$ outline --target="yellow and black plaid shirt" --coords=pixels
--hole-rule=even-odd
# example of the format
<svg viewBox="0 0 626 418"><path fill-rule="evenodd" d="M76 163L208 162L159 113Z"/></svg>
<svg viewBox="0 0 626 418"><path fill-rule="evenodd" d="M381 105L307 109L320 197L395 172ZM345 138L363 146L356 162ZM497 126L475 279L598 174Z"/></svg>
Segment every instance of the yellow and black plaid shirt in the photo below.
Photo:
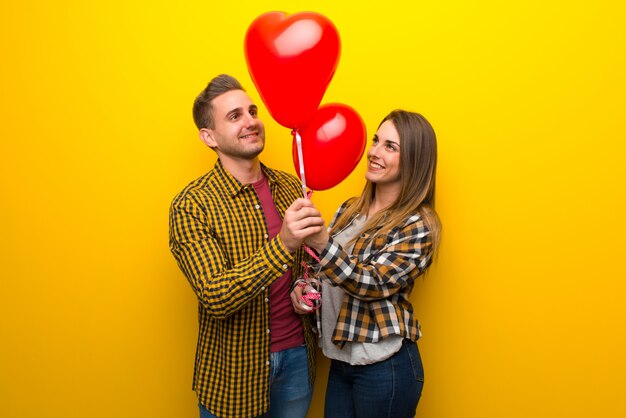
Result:
<svg viewBox="0 0 626 418"><path fill-rule="evenodd" d="M389 234L376 237L372 240L368 240L368 235L363 234L358 237L350 255L331 237L325 248L320 255L319 272L336 286L340 286L346 292L332 338L333 343L342 346L347 342L376 342L390 335L398 335L416 341L421 335L418 321L413 317L413 310L409 297L414 285L414 281L431 264L432 248L432 241L430 233L422 218L418 214L414 214L392 229ZM336 212L331 227L347 206L347 201Z"/></svg>
<svg viewBox="0 0 626 418"><path fill-rule="evenodd" d="M173 200L170 210L170 248L178 264L190 283L199 300L199 333L194 372L193 387L201 403L212 413L220 417L254 417L267 412L269 404L269 372L270 346L269 289L272 282L282 276L289 267L293 268L293 278L299 277L302 254L300 250L294 256L288 253L278 236L269 241L268 233L261 203L253 187L239 182L226 171L218 160L213 170L191 183ZM295 199L301 196L301 186L296 178L280 171L261 166L267 178L276 207L282 215ZM314 378L314 365L315 341L308 317L302 317L309 356L309 374L312 382Z"/></svg>

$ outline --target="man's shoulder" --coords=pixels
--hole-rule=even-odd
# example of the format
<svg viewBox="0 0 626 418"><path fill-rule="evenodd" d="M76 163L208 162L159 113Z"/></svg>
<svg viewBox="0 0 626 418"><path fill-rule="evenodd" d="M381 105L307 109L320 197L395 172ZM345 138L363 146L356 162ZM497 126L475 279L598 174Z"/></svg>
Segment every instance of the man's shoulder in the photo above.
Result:
<svg viewBox="0 0 626 418"><path fill-rule="evenodd" d="M288 185L286 186L299 188L301 183L299 179L295 176L286 172L279 170L270 168L265 165L265 168L269 174L273 177L274 180L281 184Z"/></svg>
<svg viewBox="0 0 626 418"><path fill-rule="evenodd" d="M172 202L172 207L190 200L197 200L199 197L209 195L215 192L215 181L214 170L211 170L192 181L179 192L174 198Z"/></svg>

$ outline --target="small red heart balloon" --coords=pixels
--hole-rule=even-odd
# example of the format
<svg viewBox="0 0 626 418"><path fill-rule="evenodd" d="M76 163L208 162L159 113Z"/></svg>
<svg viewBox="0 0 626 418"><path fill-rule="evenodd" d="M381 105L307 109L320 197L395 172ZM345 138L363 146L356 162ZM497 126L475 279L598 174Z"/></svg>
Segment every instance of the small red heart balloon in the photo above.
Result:
<svg viewBox="0 0 626 418"><path fill-rule="evenodd" d="M303 12L288 16L283 12L270 12L257 17L248 28L245 38L245 55L250 75L262 99L271 115L279 124L293 129L302 127L313 117L336 70L340 54L340 39L336 28L325 16L312 12Z"/></svg>
<svg viewBox="0 0 626 418"><path fill-rule="evenodd" d="M313 190L326 190L338 184L350 174L359 162L364 152L366 143L366 127L360 115L351 107L341 104L326 104L318 109L313 118L307 125L298 131L301 137L305 174L306 186ZM292 153L295 169L300 177L299 162L296 141L295 138L292 145Z"/></svg>

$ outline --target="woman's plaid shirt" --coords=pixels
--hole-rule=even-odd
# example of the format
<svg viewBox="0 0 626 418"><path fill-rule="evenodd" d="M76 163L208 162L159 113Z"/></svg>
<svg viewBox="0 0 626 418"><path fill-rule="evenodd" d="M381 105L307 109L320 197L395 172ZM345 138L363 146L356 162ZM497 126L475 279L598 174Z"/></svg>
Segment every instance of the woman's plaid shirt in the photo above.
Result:
<svg viewBox="0 0 626 418"><path fill-rule="evenodd" d="M414 214L392 229L389 234L376 237L372 240L368 240L368 235L361 234L355 243L353 251L350 255L331 237L325 248L320 255L320 272L336 286L340 286L346 292L332 338L334 343L341 346L347 342L376 342L390 335L399 335L416 341L421 335L418 321L413 316L413 308L408 298L413 288L415 279L431 264L432 242L430 233L422 218L418 214ZM331 223L331 227L347 206L347 201L338 210Z"/></svg>
<svg viewBox="0 0 626 418"><path fill-rule="evenodd" d="M170 248L178 264L190 283L199 301L199 331L193 385L200 402L215 415L222 417L254 417L267 412L269 404L269 370L270 348L269 288L271 283L282 276L289 267L294 268L293 277L298 278L300 271L301 252L290 255L278 237L268 241L268 233L261 204L253 187L239 182L226 171L218 160L213 170L191 183L173 200L170 210ZM267 177L275 204L281 215L301 193L300 183L295 177L261 166ZM305 337L309 351L309 376L314 379L314 363L315 343L308 317L303 317Z"/></svg>

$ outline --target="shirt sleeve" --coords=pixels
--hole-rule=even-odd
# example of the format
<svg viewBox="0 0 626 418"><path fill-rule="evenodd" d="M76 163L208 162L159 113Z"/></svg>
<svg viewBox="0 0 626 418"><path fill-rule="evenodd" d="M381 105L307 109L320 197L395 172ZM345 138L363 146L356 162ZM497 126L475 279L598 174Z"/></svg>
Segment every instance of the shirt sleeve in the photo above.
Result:
<svg viewBox="0 0 626 418"><path fill-rule="evenodd" d="M366 260L362 260L357 256L349 254L331 237L320 255L320 272L330 280L335 286L339 286L347 293L360 300L369 301L383 299L393 295L413 282L430 264L432 249L432 241L429 232L422 219L418 218L416 222L410 223L389 237L379 237L383 242Z"/></svg>
<svg viewBox="0 0 626 418"><path fill-rule="evenodd" d="M293 257L286 249L278 236L263 245L249 257L230 267L228 259L207 219L206 215L192 199L181 199L173 203L170 209L170 248L178 264L190 283L200 302L209 314L216 318L225 318L244 307L249 301L256 297L277 278L281 277L293 262Z"/></svg>

